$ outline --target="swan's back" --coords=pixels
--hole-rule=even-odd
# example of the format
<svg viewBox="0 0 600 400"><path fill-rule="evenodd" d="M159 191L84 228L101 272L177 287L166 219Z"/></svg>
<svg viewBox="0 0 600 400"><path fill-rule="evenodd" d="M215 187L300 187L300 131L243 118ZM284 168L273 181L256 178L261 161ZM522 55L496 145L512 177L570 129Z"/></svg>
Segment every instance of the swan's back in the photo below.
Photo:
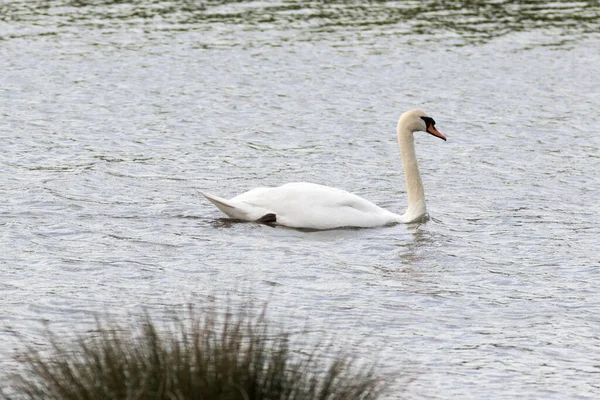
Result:
<svg viewBox="0 0 600 400"><path fill-rule="evenodd" d="M272 188L256 188L235 197L230 201L262 208L276 215L276 223L283 225L298 228L321 229L330 229L342 227L373 227L401 221L401 217L379 207L367 200L341 189L305 182L295 182Z"/></svg>

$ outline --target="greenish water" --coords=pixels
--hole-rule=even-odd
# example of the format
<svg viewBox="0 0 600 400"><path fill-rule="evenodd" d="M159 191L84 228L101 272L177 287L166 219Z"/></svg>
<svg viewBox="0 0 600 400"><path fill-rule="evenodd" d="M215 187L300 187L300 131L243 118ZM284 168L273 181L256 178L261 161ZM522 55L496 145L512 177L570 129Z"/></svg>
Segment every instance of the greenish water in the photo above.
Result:
<svg viewBox="0 0 600 400"><path fill-rule="evenodd" d="M299 30L308 31L315 35L331 33L335 35L346 30L384 34L383 30L394 34L438 36L478 42L516 32L536 30L560 32L561 36L568 34L584 35L597 33L600 16L600 4L596 1L393 1L352 2L332 1L258 1L254 2L226 1L165 1L149 0L127 1L88 1L84 0L62 1L32 1L10 0L0 6L0 13L4 22L12 25L25 24L33 30L29 34L59 34L74 26L90 26L95 28L112 29L125 26L154 30L216 29L214 24L236 25L243 31L259 31L268 29ZM14 32L10 37L28 33Z"/></svg>
<svg viewBox="0 0 600 400"><path fill-rule="evenodd" d="M0 298L0 321L38 344L40 319L66 334L92 329L95 313L108 311L123 321L146 308L156 318L212 296L269 301L272 318L281 317L300 343L332 334L359 359L377 360L382 376L393 384L389 399L488 398L598 399L600 309L600 173L600 106L600 8L597 2L311 2L3 1L0 5ZM406 196L395 136L396 119L403 111L419 106L430 114L449 141L441 143L425 135L415 137L431 220L424 224L377 229L304 232L228 221L196 192L201 189L229 198L252 187L307 181L345 188L397 213L405 210ZM20 343L5 329L0 331L0 372L16 368L11 356Z"/></svg>

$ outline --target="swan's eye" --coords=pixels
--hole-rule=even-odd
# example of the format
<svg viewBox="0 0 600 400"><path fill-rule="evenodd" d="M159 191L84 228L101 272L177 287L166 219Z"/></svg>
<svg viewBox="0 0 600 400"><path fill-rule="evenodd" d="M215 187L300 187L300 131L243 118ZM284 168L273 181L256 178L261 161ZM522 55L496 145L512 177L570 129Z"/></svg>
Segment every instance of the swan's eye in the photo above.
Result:
<svg viewBox="0 0 600 400"><path fill-rule="evenodd" d="M435 122L432 118L423 116L421 117L420 117L426 124L427 127L436 125L435 124Z"/></svg>

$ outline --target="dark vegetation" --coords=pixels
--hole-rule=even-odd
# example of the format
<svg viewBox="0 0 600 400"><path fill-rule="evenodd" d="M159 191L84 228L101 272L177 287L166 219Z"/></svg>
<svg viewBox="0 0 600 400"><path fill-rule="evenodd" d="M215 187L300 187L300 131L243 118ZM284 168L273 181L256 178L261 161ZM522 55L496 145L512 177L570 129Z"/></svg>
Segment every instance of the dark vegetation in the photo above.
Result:
<svg viewBox="0 0 600 400"><path fill-rule="evenodd" d="M106 318L97 320L97 330L75 338L61 338L50 330L46 330L49 351L40 352L40 346L31 347L17 358L24 368L22 372L14 373L9 382L8 391L0 392L0 396L7 399L105 400L112 399L152 399L177 400L192 399L215 400L306 400L320 399L324 400L377 399L382 391L381 382L375 378L372 368L361 369L348 356L329 357L329 362L316 345L301 354L290 350L289 335L275 332L268 325L264 312L250 312L246 309L219 314L213 309L200 313L190 308L189 314L185 319L175 318L167 324L159 324L148 315L138 318L133 328L123 327Z"/></svg>

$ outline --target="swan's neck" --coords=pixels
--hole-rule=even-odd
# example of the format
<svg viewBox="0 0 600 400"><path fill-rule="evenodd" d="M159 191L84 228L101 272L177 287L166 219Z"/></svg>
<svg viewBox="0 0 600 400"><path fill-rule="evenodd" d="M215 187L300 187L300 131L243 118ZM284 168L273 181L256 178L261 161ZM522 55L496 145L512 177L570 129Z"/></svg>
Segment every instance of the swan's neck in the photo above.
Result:
<svg viewBox="0 0 600 400"><path fill-rule="evenodd" d="M426 214L426 209L423 184L422 183L417 161L415 151L413 132L405 131L398 129L398 141L400 149L403 168L405 173L406 187L408 199L408 207L403 217L408 222L421 217Z"/></svg>

